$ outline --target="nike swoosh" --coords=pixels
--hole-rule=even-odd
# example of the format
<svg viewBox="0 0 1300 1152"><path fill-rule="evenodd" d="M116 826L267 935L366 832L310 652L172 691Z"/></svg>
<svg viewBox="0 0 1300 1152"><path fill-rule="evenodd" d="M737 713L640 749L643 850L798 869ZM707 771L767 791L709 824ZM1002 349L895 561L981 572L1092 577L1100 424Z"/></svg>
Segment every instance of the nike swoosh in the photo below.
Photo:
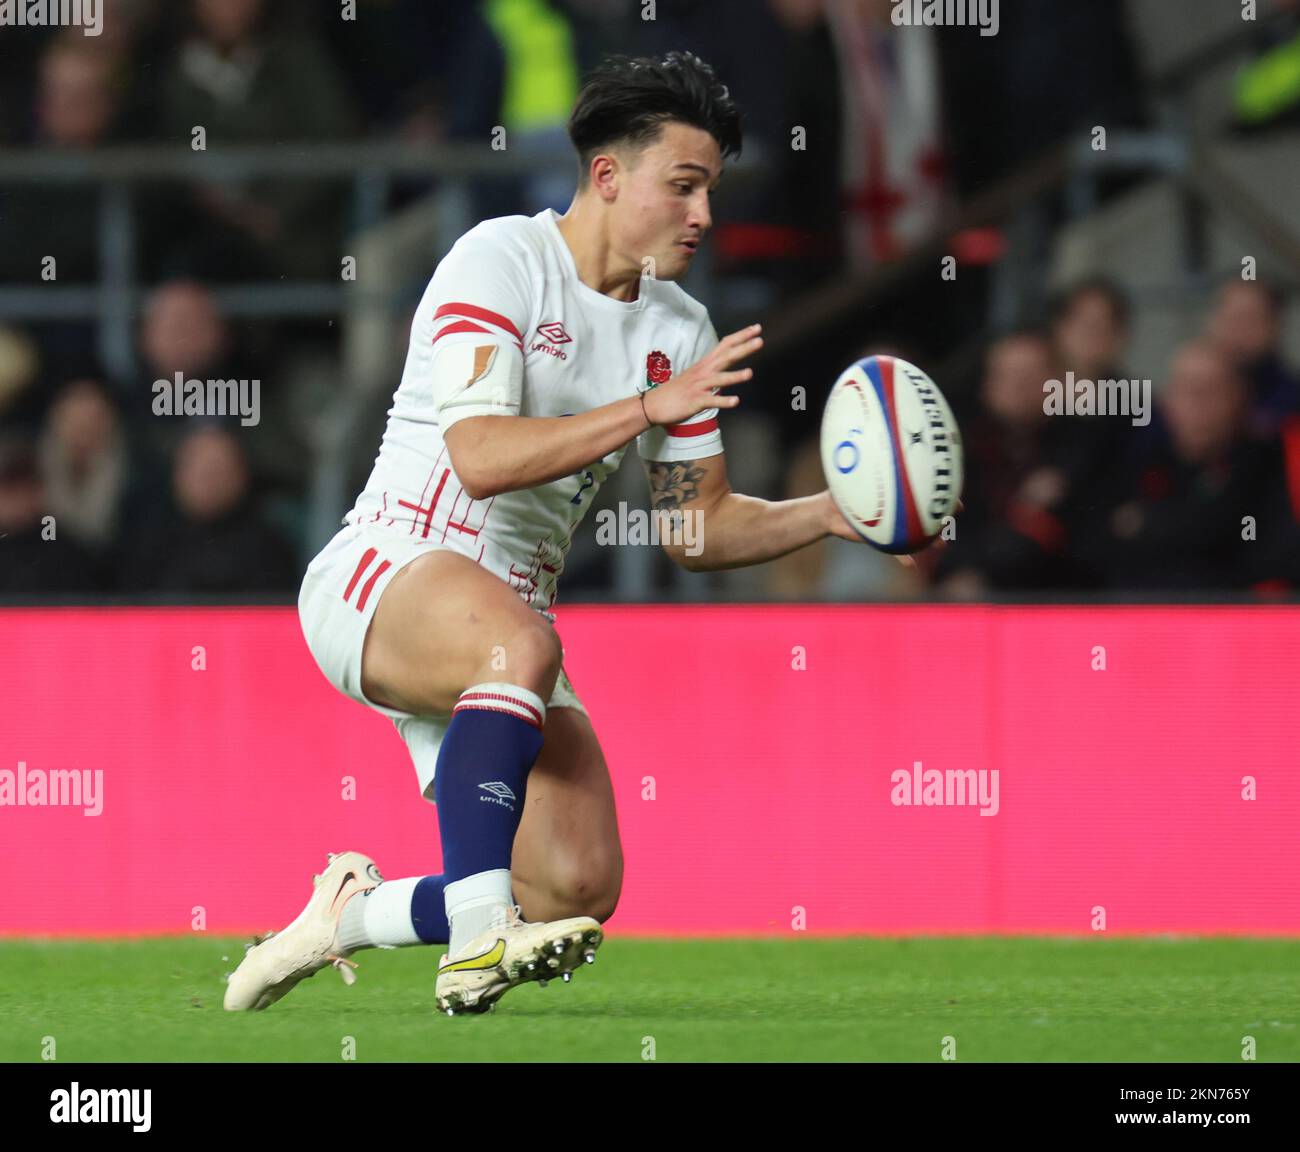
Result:
<svg viewBox="0 0 1300 1152"><path fill-rule="evenodd" d="M505 941L499 938L493 948L479 956L466 958L446 965L439 969L439 974L457 971L473 971L488 970L499 965L505 954Z"/></svg>
<svg viewBox="0 0 1300 1152"><path fill-rule="evenodd" d="M345 876L330 906L332 912L336 903L344 888L352 881L356 879L356 874L350 871Z"/></svg>

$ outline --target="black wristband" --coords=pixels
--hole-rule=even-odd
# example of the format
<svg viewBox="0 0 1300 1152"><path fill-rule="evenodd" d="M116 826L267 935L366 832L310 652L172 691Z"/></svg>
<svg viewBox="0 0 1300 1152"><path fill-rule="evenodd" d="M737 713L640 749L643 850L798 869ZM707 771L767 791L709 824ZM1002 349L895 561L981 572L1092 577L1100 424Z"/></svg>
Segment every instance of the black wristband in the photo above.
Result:
<svg viewBox="0 0 1300 1152"><path fill-rule="evenodd" d="M646 410L645 403L645 390L639 393L643 410L643 414L647 420L647 429L653 427L653 423L650 419Z"/></svg>

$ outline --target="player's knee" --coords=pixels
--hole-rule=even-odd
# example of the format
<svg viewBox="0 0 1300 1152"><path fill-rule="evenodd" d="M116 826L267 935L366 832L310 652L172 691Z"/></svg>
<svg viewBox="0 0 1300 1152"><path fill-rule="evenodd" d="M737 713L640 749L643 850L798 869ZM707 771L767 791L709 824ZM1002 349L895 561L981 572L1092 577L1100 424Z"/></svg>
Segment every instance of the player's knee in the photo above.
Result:
<svg viewBox="0 0 1300 1152"><path fill-rule="evenodd" d="M602 922L610 918L616 909L621 890L622 870L621 861L588 861L580 866L572 865L562 869L552 879L552 899L556 912L552 919L587 916Z"/></svg>
<svg viewBox="0 0 1300 1152"><path fill-rule="evenodd" d="M526 687L548 701L558 676L562 661L562 650L558 635L550 624L539 617L538 622L521 627L494 649L489 665L491 679L500 679Z"/></svg>

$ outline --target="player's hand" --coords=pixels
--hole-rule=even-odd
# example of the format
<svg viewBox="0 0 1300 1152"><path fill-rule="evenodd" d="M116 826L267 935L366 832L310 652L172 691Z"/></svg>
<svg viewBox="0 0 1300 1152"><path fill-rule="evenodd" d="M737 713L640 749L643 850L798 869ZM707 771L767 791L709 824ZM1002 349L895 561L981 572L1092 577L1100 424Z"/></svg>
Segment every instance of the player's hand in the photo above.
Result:
<svg viewBox="0 0 1300 1152"><path fill-rule="evenodd" d="M822 494L828 508L828 516L827 533L856 542L866 543L848 522L835 504L828 490ZM905 567L916 568L916 562L913 555L898 555L894 558ZM946 545L947 541L937 536L922 552L941 549ZM956 513L964 512L964 505L959 498L954 509Z"/></svg>
<svg viewBox="0 0 1300 1152"><path fill-rule="evenodd" d="M716 390L749 380L753 374L752 368L733 369L733 365L762 348L761 325L755 324L724 337L710 353L683 372L670 378L668 382L643 394L646 415L655 426L681 423L703 411L715 408L733 408L739 404L739 397L720 394Z"/></svg>

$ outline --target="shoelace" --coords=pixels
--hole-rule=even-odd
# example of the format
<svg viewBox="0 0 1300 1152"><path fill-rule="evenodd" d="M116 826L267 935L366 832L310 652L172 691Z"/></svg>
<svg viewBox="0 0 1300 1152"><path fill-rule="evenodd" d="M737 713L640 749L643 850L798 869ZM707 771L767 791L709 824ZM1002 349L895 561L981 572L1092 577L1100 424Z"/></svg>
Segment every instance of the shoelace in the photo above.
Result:
<svg viewBox="0 0 1300 1152"><path fill-rule="evenodd" d="M348 958L330 954L327 958L333 967L339 971L345 985L350 986L356 981L355 971L357 964Z"/></svg>
<svg viewBox="0 0 1300 1152"><path fill-rule="evenodd" d="M488 928L524 926L527 922L522 917L520 905L514 904L504 908L500 915L493 920Z"/></svg>

